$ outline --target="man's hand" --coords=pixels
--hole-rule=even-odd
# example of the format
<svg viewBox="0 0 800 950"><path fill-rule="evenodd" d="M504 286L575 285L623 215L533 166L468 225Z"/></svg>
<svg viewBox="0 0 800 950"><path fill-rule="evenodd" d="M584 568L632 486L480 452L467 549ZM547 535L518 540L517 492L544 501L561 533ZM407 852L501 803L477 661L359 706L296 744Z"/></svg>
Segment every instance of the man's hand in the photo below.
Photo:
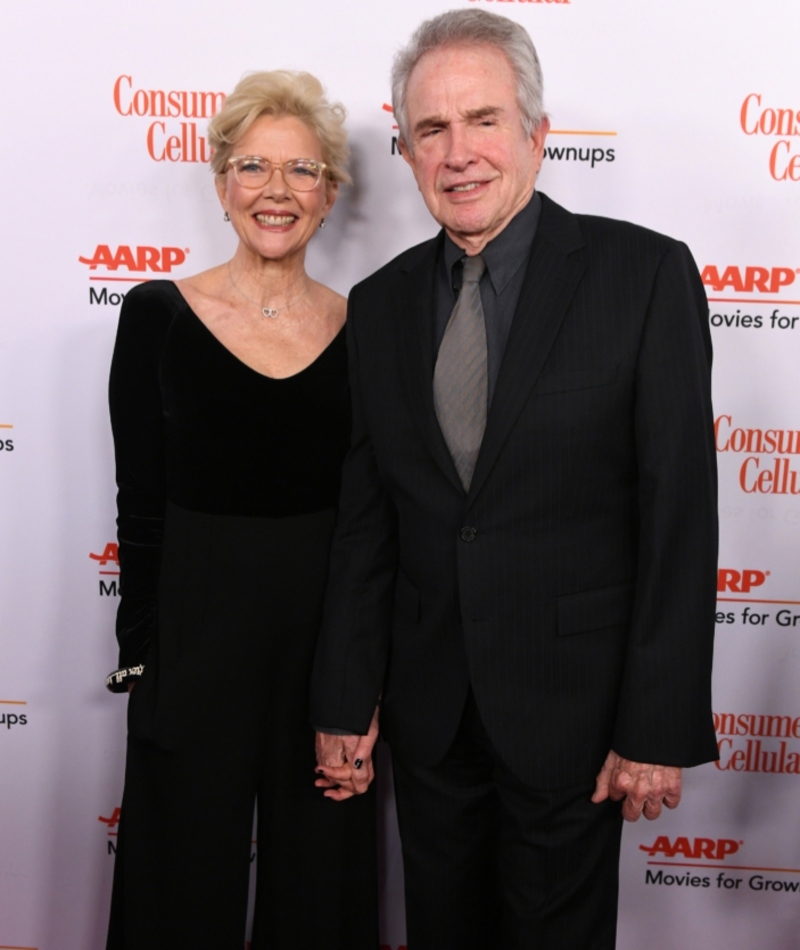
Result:
<svg viewBox="0 0 800 950"><path fill-rule="evenodd" d="M671 809L677 807L681 799L682 777L682 768L639 763L623 758L611 749L596 780L596 788L591 800L597 804L609 798L614 801L624 800L622 811L623 818L628 821L636 821L643 814L649 821L658 818L662 810L662 804Z"/></svg>
<svg viewBox="0 0 800 950"><path fill-rule="evenodd" d="M372 754L379 730L379 709L376 707L367 735L334 735L316 732L317 779L314 784L318 787L326 789L324 796L337 801L342 801L356 795L366 792L374 777Z"/></svg>

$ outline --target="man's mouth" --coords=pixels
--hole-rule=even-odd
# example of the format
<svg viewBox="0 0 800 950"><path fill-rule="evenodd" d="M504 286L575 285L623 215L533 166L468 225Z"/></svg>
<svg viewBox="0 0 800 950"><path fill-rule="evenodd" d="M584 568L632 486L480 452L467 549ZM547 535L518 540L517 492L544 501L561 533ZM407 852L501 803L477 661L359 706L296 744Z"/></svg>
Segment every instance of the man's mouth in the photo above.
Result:
<svg viewBox="0 0 800 950"><path fill-rule="evenodd" d="M445 189L447 191L461 193L468 192L476 189L481 186L484 182L471 182L467 183L461 184L451 186Z"/></svg>

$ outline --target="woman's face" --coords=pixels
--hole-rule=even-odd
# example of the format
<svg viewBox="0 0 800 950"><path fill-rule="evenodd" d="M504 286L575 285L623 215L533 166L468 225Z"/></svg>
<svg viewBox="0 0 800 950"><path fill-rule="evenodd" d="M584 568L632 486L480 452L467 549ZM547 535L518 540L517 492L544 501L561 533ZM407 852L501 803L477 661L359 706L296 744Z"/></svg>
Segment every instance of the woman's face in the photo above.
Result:
<svg viewBox="0 0 800 950"><path fill-rule="evenodd" d="M304 192L292 191L285 182L281 169L274 169L270 179L263 189L246 188L239 184L231 167L224 176L217 178L216 185L223 208L229 213L232 225L245 248L260 257L272 260L283 260L304 253L304 248L330 210L336 198L337 184L329 181L324 175L313 190ZM293 116L261 116L233 147L232 157L259 156L276 165L281 165L291 159L303 158L323 162L322 150L316 135L303 121Z"/></svg>

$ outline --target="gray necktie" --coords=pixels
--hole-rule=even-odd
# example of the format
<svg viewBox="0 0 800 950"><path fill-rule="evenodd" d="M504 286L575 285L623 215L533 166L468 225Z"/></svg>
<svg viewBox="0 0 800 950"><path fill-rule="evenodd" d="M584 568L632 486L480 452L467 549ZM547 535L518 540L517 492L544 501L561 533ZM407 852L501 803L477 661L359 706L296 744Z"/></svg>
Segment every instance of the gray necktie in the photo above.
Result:
<svg viewBox="0 0 800 950"><path fill-rule="evenodd" d="M462 289L448 322L440 347L434 373L433 385L435 410L439 424L465 490L469 490L486 424L487 406L487 347L484 315L479 288L479 282L486 265L481 256L464 258Z"/></svg>

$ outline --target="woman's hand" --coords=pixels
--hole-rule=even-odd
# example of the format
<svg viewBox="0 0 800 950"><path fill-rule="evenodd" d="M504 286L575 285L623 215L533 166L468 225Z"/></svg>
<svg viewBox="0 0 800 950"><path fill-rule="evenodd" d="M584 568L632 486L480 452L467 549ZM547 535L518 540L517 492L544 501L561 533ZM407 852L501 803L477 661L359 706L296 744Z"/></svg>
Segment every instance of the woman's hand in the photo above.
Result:
<svg viewBox="0 0 800 950"><path fill-rule="evenodd" d="M318 777L315 782L316 787L325 789L324 796L337 801L343 801L353 796L366 792L375 775L372 754L379 732L379 707L376 706L368 732L365 736L351 735L334 735L320 732L316 734L317 773Z"/></svg>

